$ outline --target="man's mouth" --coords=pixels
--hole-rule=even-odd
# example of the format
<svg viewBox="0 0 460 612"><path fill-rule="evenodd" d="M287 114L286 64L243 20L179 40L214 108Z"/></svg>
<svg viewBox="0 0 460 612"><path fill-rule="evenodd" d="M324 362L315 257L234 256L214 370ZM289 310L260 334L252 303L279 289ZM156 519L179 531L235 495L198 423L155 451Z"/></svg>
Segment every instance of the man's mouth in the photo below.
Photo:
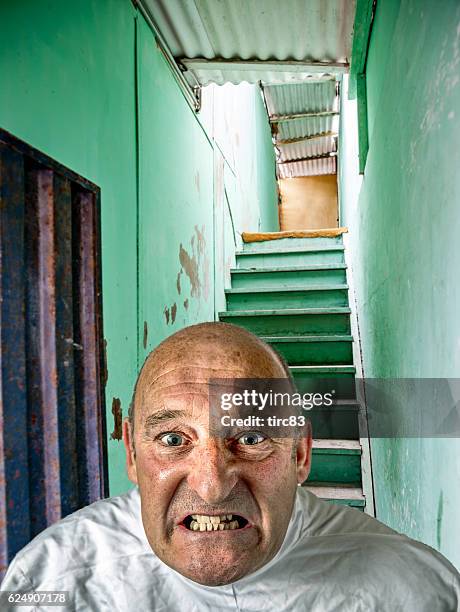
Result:
<svg viewBox="0 0 460 612"><path fill-rule="evenodd" d="M248 523L247 519L239 515L234 514L210 515L195 514L191 515L187 515L182 523L189 531L198 531L202 532L209 531L222 531L243 529Z"/></svg>

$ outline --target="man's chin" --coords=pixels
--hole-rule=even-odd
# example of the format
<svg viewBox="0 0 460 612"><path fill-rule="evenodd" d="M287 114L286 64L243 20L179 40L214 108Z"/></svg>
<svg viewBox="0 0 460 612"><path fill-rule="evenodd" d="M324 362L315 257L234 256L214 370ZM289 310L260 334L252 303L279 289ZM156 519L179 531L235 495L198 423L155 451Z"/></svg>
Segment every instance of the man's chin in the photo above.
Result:
<svg viewBox="0 0 460 612"><path fill-rule="evenodd" d="M170 550L164 549L170 559L162 559L171 567L186 577L200 584L208 586L220 586L234 582L255 571L264 562L260 559L264 557L261 547L260 531L253 527L230 531L217 531L202 533L194 532L180 528L175 531L170 542Z"/></svg>
<svg viewBox="0 0 460 612"><path fill-rule="evenodd" d="M235 582L256 570L250 564L243 566L238 566L214 562L210 562L209 558L206 562L200 565L195 562L183 567L172 566L174 569L189 579L201 585L213 587L223 586Z"/></svg>
<svg viewBox="0 0 460 612"><path fill-rule="evenodd" d="M221 586L234 582L255 571L263 564L261 552L257 544L245 547L235 546L213 546L208 539L208 545L199 545L191 546L186 550L180 548L168 559L162 559L174 570L197 583L208 586Z"/></svg>

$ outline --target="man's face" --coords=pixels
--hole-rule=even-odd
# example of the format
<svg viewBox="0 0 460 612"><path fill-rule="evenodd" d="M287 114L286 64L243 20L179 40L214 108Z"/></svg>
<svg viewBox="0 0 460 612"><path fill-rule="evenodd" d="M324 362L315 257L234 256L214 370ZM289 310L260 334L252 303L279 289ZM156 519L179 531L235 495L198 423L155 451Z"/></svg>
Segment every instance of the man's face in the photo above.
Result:
<svg viewBox="0 0 460 612"><path fill-rule="evenodd" d="M254 376L253 363L242 363L215 347L201 354L195 350L190 360L182 354L151 369L151 383L140 381L136 402L134 440L130 439L129 423L125 422L125 441L128 451L128 473L131 480L139 485L144 529L151 547L161 560L180 573L199 583L214 586L232 582L254 571L269 561L281 547L291 515L297 484L306 478L309 470L311 439L273 439L250 436L243 430L226 439L209 436L209 379L216 376L216 363L221 377L232 378ZM280 364L274 363L272 377L280 376Z"/></svg>

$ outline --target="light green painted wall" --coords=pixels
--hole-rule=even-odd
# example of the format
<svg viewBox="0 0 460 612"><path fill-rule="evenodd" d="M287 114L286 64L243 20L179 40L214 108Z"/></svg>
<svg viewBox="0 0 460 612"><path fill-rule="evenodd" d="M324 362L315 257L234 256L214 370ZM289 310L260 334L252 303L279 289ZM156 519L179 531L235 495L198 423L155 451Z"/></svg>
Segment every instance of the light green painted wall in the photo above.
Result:
<svg viewBox="0 0 460 612"><path fill-rule="evenodd" d="M238 85L228 83L222 86L210 85L204 88L202 92L203 110L200 117L204 127L217 146L225 161L228 171L234 176L234 185L229 190L232 197L231 204L236 232L251 231L279 231L275 157L274 148L271 143L271 132L267 114L259 87L245 82ZM231 183L229 176L226 184Z"/></svg>
<svg viewBox="0 0 460 612"><path fill-rule="evenodd" d="M134 77L134 12L131 3L118 0L76 0L72 2L25 0L19 3L3 2L0 11L0 72L2 76L0 91L0 126L99 185L101 189L104 334L107 344L108 381L106 391L108 435L113 431L112 397L119 398L125 413L129 402L137 370L136 239L136 203ZM112 471L125 472L119 441L108 442L109 461Z"/></svg>
<svg viewBox="0 0 460 612"><path fill-rule="evenodd" d="M106 390L110 491L113 495L127 490L122 443L109 437L113 429L112 398L120 398L124 417L128 409L136 374L148 351L169 334L186 325L215 318L215 311L224 308L224 289L233 260L238 230L276 229L276 187L273 146L260 95L255 87L233 88L212 103L206 100L200 117L189 108L142 17L135 11L130 0L77 0L68 4L57 0L27 1L3 4L0 13L0 126L101 186L104 334L107 341L108 381ZM226 140L235 144L236 157L227 160L213 139L216 124L225 125ZM135 47L137 51L138 110L136 114ZM136 145L136 115L139 128L139 149Z"/></svg>
<svg viewBox="0 0 460 612"><path fill-rule="evenodd" d="M342 169L341 202L344 218L351 230L354 279L357 290L365 376L369 378L401 378L458 377L460 370L460 285L457 278L460 265L460 176L460 110L460 5L454 0L437 3L427 0L378 0L367 65L369 132L370 147L362 186L356 177L353 121L342 121L341 155ZM460 532L458 528L458 509L460 505L460 441L456 439L380 439L372 439L372 455L378 518L395 528L439 549L460 568ZM414 429L418 409L409 397L403 405L388 403L385 407L395 419ZM343 100L345 114L350 112L350 103Z"/></svg>
<svg viewBox="0 0 460 612"><path fill-rule="evenodd" d="M146 321L148 331L146 347L144 349L144 334L140 335L140 362L163 339L183 326L214 318L213 173L213 154L212 147L196 117L179 91L146 23L139 18L138 38L139 52L139 135L140 169L139 254L139 268L140 322L143 330Z"/></svg>

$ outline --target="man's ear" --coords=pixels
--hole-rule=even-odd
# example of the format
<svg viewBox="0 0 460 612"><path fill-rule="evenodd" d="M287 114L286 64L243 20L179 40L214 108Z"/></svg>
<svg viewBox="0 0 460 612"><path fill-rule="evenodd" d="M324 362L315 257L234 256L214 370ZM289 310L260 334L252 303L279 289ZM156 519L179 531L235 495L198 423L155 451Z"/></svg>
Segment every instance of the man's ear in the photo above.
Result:
<svg viewBox="0 0 460 612"><path fill-rule="evenodd" d="M126 456L126 465L128 477L134 484L138 484L134 445L133 434L130 421L126 417L123 422L123 441L125 446Z"/></svg>
<svg viewBox="0 0 460 612"><path fill-rule="evenodd" d="M300 485L308 478L311 466L312 444L312 430L310 421L308 421L297 441L296 459L297 481Z"/></svg>

